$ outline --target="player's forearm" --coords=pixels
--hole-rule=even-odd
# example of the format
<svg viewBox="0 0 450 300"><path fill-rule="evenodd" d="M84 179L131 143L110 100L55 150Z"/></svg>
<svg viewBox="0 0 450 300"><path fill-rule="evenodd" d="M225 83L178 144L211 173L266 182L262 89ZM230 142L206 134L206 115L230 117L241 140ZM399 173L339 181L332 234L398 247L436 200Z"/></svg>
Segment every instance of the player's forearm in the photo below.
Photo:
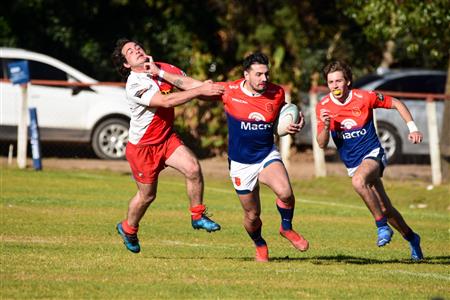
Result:
<svg viewBox="0 0 450 300"><path fill-rule="evenodd" d="M189 89L191 90L182 91L165 95L161 94L158 94L153 97L150 103L150 107L166 107L166 108L178 106L188 102L193 99L201 95L201 92L199 88Z"/></svg>
<svg viewBox="0 0 450 300"><path fill-rule="evenodd" d="M187 76L180 75L166 72L164 72L161 74L164 79L174 85L178 88L182 90L189 90L197 87L201 85L203 83L202 82Z"/></svg>
<svg viewBox="0 0 450 300"><path fill-rule="evenodd" d="M392 108L396 109L399 113L403 120L407 123L414 120L409 110L404 103L397 99L393 98L392 104Z"/></svg>
<svg viewBox="0 0 450 300"><path fill-rule="evenodd" d="M316 139L320 148L325 149L327 146L329 142L330 135L329 134L329 129L325 128L323 128L317 135Z"/></svg>

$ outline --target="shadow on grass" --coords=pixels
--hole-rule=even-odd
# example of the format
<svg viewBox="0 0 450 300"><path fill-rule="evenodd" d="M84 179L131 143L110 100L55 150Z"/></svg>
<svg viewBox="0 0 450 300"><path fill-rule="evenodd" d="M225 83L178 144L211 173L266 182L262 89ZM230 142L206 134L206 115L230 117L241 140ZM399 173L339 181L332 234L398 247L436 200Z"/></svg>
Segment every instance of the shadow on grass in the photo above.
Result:
<svg viewBox="0 0 450 300"><path fill-rule="evenodd" d="M443 265L450 265L450 256L435 256L425 257L425 259L421 261L416 262L409 259L393 259L383 260L370 258L350 256L346 255L336 255L334 256L319 256L300 258L290 258L289 256L283 257L271 257L271 261L303 261L308 262L319 265L334 264L338 263L343 264L367 265L382 264L420 264Z"/></svg>
<svg viewBox="0 0 450 300"><path fill-rule="evenodd" d="M425 259L420 261L413 261L410 259L393 259L383 260L370 258L350 256L344 255L336 255L334 256L324 256L302 257L291 257L287 256L283 257L270 257L270 262L285 262L290 261L309 262L313 264L321 265L342 264L368 265L385 264L419 264L442 265L450 265L450 256L435 256L425 257ZM225 259L233 260L250 261L254 261L254 257L226 257Z"/></svg>

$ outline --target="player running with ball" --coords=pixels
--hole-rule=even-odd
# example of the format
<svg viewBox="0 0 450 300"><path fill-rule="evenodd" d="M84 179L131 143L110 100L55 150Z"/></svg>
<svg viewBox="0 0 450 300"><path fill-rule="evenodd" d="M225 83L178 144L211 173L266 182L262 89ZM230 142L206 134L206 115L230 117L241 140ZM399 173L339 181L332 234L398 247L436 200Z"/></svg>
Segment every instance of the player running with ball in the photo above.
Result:
<svg viewBox="0 0 450 300"><path fill-rule="evenodd" d="M422 133L418 130L408 109L402 102L395 98L380 93L364 91L351 88L352 80L352 73L349 66L339 61L331 63L324 68L323 74L330 92L316 105L316 113L318 121L317 128L317 140L320 147L324 148L328 145L330 133L339 153L341 159L344 163L352 180L353 187L363 200L375 219L378 237L377 246L382 247L389 243L393 235L393 231L389 225L393 227L409 242L412 260L422 260L423 256L420 244L420 237L406 223L399 211L394 207L385 191L381 178L386 164L386 157L383 149L376 134L373 117L373 108L396 109L407 125L410 131L408 138L414 144L422 142Z"/></svg>
<svg viewBox="0 0 450 300"><path fill-rule="evenodd" d="M265 262L269 261L269 256L267 244L262 235L261 207L259 191L259 182L267 185L276 195L276 205L281 217L280 235L289 240L298 251L306 251L309 245L307 240L293 229L292 222L295 205L295 199L287 172L279 152L274 143L274 124L285 101L285 94L283 88L269 82L269 60L264 54L256 53L246 57L243 64L244 72L244 78L231 82L225 82L219 83L226 89L223 95L210 98L223 101L227 118L229 139L228 147L230 176L244 212L244 227L255 245L256 249L256 261ZM303 115L299 112L299 123L288 125L287 131L290 135L300 131L304 125ZM171 83L180 79L180 75L168 74L164 78ZM152 74L156 74L160 71L155 68Z"/></svg>

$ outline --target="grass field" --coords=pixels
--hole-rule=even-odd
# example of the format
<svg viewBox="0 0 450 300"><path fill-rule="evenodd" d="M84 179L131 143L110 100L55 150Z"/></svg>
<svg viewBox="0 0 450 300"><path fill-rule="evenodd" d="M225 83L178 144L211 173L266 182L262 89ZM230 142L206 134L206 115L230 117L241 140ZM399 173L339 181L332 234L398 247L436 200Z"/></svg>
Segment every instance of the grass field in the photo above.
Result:
<svg viewBox="0 0 450 300"><path fill-rule="evenodd" d="M254 263L254 248L243 228L241 207L227 178L206 180L205 198L214 219L222 224L222 231L211 234L192 230L190 224L183 178L161 174L158 197L141 223L140 234L142 252L136 255L126 251L115 229L115 224L125 216L129 198L135 193L135 186L128 174L88 171L66 171L46 170L42 172L2 168L1 173L1 299L262 299L302 299L306 298L341 299L450 299L449 185L427 190L427 183L387 181L385 186L393 201L408 222L422 237L422 245L426 260L420 263L410 263L408 243L396 232L391 243L382 249L375 246L376 236L373 221L363 203L352 190L348 178L331 178L293 182L298 201L294 225L310 242L310 251L303 253L298 252L278 234L280 220L274 204L274 196L266 189L262 188L263 234L270 248L271 263ZM425 204L426 208L416 208Z"/></svg>

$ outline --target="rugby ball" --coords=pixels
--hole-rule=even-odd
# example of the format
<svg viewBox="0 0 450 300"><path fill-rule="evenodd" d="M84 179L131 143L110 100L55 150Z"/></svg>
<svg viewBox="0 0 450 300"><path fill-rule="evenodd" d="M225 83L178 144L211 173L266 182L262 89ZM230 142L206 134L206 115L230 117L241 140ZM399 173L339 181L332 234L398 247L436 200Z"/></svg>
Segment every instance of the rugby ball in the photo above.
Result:
<svg viewBox="0 0 450 300"><path fill-rule="evenodd" d="M282 108L279 114L278 118L276 122L276 133L280 136L284 136L288 134L287 129L287 128L291 123L295 123L294 124L299 122L299 111L296 105L294 104L288 103L290 104L285 104Z"/></svg>

